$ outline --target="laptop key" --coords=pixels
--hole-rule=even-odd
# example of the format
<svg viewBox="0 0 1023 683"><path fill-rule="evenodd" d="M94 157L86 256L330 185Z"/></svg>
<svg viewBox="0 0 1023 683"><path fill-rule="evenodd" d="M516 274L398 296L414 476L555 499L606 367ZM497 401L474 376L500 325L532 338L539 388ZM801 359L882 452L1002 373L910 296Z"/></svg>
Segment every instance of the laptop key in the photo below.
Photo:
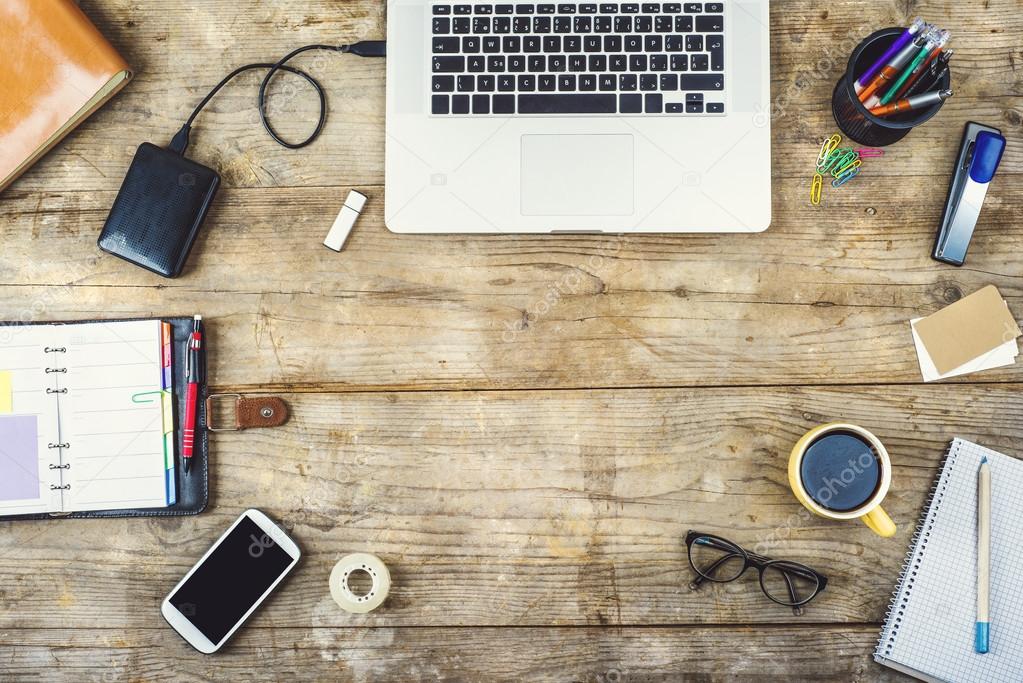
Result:
<svg viewBox="0 0 1023 683"><path fill-rule="evenodd" d="M451 32L455 34L469 34L471 31L471 21L469 17L455 17L452 22Z"/></svg>
<svg viewBox="0 0 1023 683"><path fill-rule="evenodd" d="M474 13L478 15L489 15L493 13L493 9L492 5L474 5Z"/></svg>
<svg viewBox="0 0 1023 683"><path fill-rule="evenodd" d="M495 6L495 13L499 15L510 15L514 13L514 6L511 4L501 4Z"/></svg>
<svg viewBox="0 0 1023 683"><path fill-rule="evenodd" d="M515 53L520 51L521 47L521 38L518 36L505 36L502 41L502 51L506 53Z"/></svg>
<svg viewBox="0 0 1023 683"><path fill-rule="evenodd" d="M457 73L465 71L465 57L459 56L435 56L433 59L433 73Z"/></svg>
<svg viewBox="0 0 1023 683"><path fill-rule="evenodd" d="M481 73L485 71L486 65L486 61L484 57L478 56L470 56L467 61L466 68L459 70L475 73Z"/></svg>
<svg viewBox="0 0 1023 683"><path fill-rule="evenodd" d="M551 29L551 18L548 16L537 16L533 18L533 33L542 34L550 33Z"/></svg>
<svg viewBox="0 0 1023 683"><path fill-rule="evenodd" d="M433 15L447 15L451 14L451 5L433 5Z"/></svg>
<svg viewBox="0 0 1023 683"><path fill-rule="evenodd" d="M705 3L704 8L706 12L711 13L723 13L723 3Z"/></svg>
<svg viewBox="0 0 1023 683"><path fill-rule="evenodd" d="M597 4L579 4L579 12L583 14L597 14Z"/></svg>
<svg viewBox="0 0 1023 683"><path fill-rule="evenodd" d="M461 39L461 52L468 54L480 53L480 38L475 36L466 36Z"/></svg>
<svg viewBox="0 0 1023 683"><path fill-rule="evenodd" d="M432 42L433 46L433 52L437 54L458 53L459 51L459 39L456 37L434 37Z"/></svg>
<svg viewBox="0 0 1023 683"><path fill-rule="evenodd" d="M553 29L554 33L561 34L570 33L572 29L572 17L566 16L557 16L554 18Z"/></svg>
<svg viewBox="0 0 1023 683"><path fill-rule="evenodd" d="M432 114L437 115L449 114L449 97L446 95L432 95Z"/></svg>
<svg viewBox="0 0 1023 683"><path fill-rule="evenodd" d="M475 76L471 75L459 75L457 78L457 90L460 92L471 92L475 91Z"/></svg>
<svg viewBox="0 0 1023 683"><path fill-rule="evenodd" d="M524 55L508 55L508 72L524 72L526 69L526 59Z"/></svg>
<svg viewBox="0 0 1023 683"><path fill-rule="evenodd" d="M495 85L495 77L492 75L479 75L477 78L477 91L482 92L493 92Z"/></svg>
<svg viewBox="0 0 1023 683"><path fill-rule="evenodd" d="M532 4L515 4L515 13L520 15L525 14L533 14L535 11L535 6Z"/></svg>
<svg viewBox="0 0 1023 683"><path fill-rule="evenodd" d="M604 74L599 77L599 89L602 91L612 91L616 90L616 80L613 74Z"/></svg>
<svg viewBox="0 0 1023 683"><path fill-rule="evenodd" d="M660 54L649 55L649 67L651 71L666 71L668 63L668 55Z"/></svg>
<svg viewBox="0 0 1023 683"><path fill-rule="evenodd" d="M487 71L493 73L500 73L505 71L505 57L502 55L488 57Z"/></svg>
<svg viewBox="0 0 1023 683"><path fill-rule="evenodd" d="M536 89L536 76L530 74L519 75L517 81L518 91L525 92L530 92Z"/></svg>
<svg viewBox="0 0 1023 683"><path fill-rule="evenodd" d="M454 91L455 83L455 77L448 75L446 76L433 76L432 81L432 89L434 93L445 93Z"/></svg>
<svg viewBox="0 0 1023 683"><path fill-rule="evenodd" d="M598 16L594 18L593 29L594 33L610 33L612 29L612 18L609 16Z"/></svg>
<svg viewBox="0 0 1023 683"><path fill-rule="evenodd" d="M580 36L570 35L564 37L563 50L567 53L577 53L581 51L582 47L582 40Z"/></svg>
<svg viewBox="0 0 1023 683"><path fill-rule="evenodd" d="M657 13L661 11L659 3L642 3L641 8L642 12L647 13Z"/></svg>
<svg viewBox="0 0 1023 683"><path fill-rule="evenodd" d="M550 114L554 113L575 114L593 113L608 114L616 113L616 103L614 94L589 93L560 93L556 94L522 94L518 96L518 110L520 114Z"/></svg>
<svg viewBox="0 0 1023 683"><path fill-rule="evenodd" d="M576 75L571 74L560 75L558 79L558 91L574 91L576 88Z"/></svg>
<svg viewBox="0 0 1023 683"><path fill-rule="evenodd" d="M647 93L644 98L645 104L645 109L646 113L663 113L663 96L659 93Z"/></svg>
<svg viewBox="0 0 1023 683"><path fill-rule="evenodd" d="M703 113L704 110L704 106L703 102L686 102L686 113Z"/></svg>
<svg viewBox="0 0 1023 683"><path fill-rule="evenodd" d="M665 113L684 113L684 104L676 102L671 102L665 104Z"/></svg>
<svg viewBox="0 0 1023 683"><path fill-rule="evenodd" d="M455 95L451 97L451 114L468 114L470 110L470 97L467 95Z"/></svg>
<svg viewBox="0 0 1023 683"><path fill-rule="evenodd" d="M700 93L686 93L685 98L685 102L703 102L704 95L701 91Z"/></svg>
<svg viewBox="0 0 1023 683"><path fill-rule="evenodd" d="M619 112L623 114L634 113L642 113L642 96L638 94L619 94Z"/></svg>
<svg viewBox="0 0 1023 683"><path fill-rule="evenodd" d="M555 14L556 10L556 6L553 4L541 4L537 6L536 13L539 14Z"/></svg>
<svg viewBox="0 0 1023 683"><path fill-rule="evenodd" d="M674 30L678 33L689 33L693 31L693 17L689 16L675 16L675 25Z"/></svg>
<svg viewBox="0 0 1023 683"><path fill-rule="evenodd" d="M494 95L492 99L492 112L495 114L515 114L515 95L506 95Z"/></svg>
<svg viewBox="0 0 1023 683"><path fill-rule="evenodd" d="M529 33L532 23L530 17L517 16L513 18L512 29L514 34L522 34Z"/></svg>
<svg viewBox="0 0 1023 683"><path fill-rule="evenodd" d="M702 12L702 3L684 3L683 8L686 13L698 13Z"/></svg>
<svg viewBox="0 0 1023 683"><path fill-rule="evenodd" d="M641 33L648 33L652 31L652 18L649 16L637 16L634 20L634 31Z"/></svg>
<svg viewBox="0 0 1023 683"><path fill-rule="evenodd" d="M715 91L723 89L724 78L722 74L684 74L680 76L680 89L684 91Z"/></svg>
<svg viewBox="0 0 1023 683"><path fill-rule="evenodd" d="M719 15L705 15L696 17L695 21L696 31L703 33L723 32L723 16Z"/></svg>
<svg viewBox="0 0 1023 683"><path fill-rule="evenodd" d="M723 36L707 36L707 47L710 54L710 65L712 71L723 71L724 67L724 59Z"/></svg>
<svg viewBox="0 0 1023 683"><path fill-rule="evenodd" d="M581 74L578 79L578 87L580 91L595 91L597 88L596 76L592 74Z"/></svg>
<svg viewBox="0 0 1023 683"><path fill-rule="evenodd" d="M486 36L482 38L482 49L484 53L496 53L500 52L500 39L495 36Z"/></svg>
<svg viewBox="0 0 1023 683"><path fill-rule="evenodd" d="M640 91L654 91L658 89L658 79L657 75L651 74L642 74L640 77Z"/></svg>
<svg viewBox="0 0 1023 683"><path fill-rule="evenodd" d="M576 10L576 6L573 4L566 4L558 4L557 8L559 13L564 14L574 14Z"/></svg>
<svg viewBox="0 0 1023 683"><path fill-rule="evenodd" d="M671 16L660 15L655 17L654 22L654 30L658 33L667 33L671 32L674 24L673 19Z"/></svg>
<svg viewBox="0 0 1023 683"><path fill-rule="evenodd" d="M546 36L543 40L543 49L545 53L557 53L561 52L561 36Z"/></svg>
<svg viewBox="0 0 1023 683"><path fill-rule="evenodd" d="M451 23L449 19L445 17L434 17L432 24L432 32L435 34L445 34L450 33Z"/></svg>
<svg viewBox="0 0 1023 683"><path fill-rule="evenodd" d="M676 91L678 88L678 78L676 74L661 74L659 85L661 91Z"/></svg>
<svg viewBox="0 0 1023 683"><path fill-rule="evenodd" d="M620 5L620 12L627 14L635 14L639 12L639 4L633 3L624 3Z"/></svg>
<svg viewBox="0 0 1023 683"><path fill-rule="evenodd" d="M507 34L511 32L511 18L506 16L498 16L493 18L493 32L496 34Z"/></svg>
<svg viewBox="0 0 1023 683"><path fill-rule="evenodd" d="M490 114L490 96L485 94L477 94L472 96L472 114Z"/></svg>
<svg viewBox="0 0 1023 683"><path fill-rule="evenodd" d="M538 86L538 91L547 92L556 90L557 82L557 77L548 74L539 76L537 80Z"/></svg>
<svg viewBox="0 0 1023 683"><path fill-rule="evenodd" d="M454 15L467 15L471 14L472 10L471 5L454 5L453 10Z"/></svg>
<svg viewBox="0 0 1023 683"><path fill-rule="evenodd" d="M581 55L571 55L568 60L568 69L572 72L581 72L586 70L587 66L586 56Z"/></svg>
<svg viewBox="0 0 1023 683"><path fill-rule="evenodd" d="M600 12L603 14L615 14L619 12L619 5L616 3L600 3Z"/></svg>
<svg viewBox="0 0 1023 683"><path fill-rule="evenodd" d="M670 56L670 70L679 72L688 70L688 55L684 54L674 54Z"/></svg>
<svg viewBox="0 0 1023 683"><path fill-rule="evenodd" d="M690 67L692 71L709 71L709 65L708 56L705 54L694 54L690 56Z"/></svg>
<svg viewBox="0 0 1023 683"><path fill-rule="evenodd" d="M697 52L702 52L704 48L703 41L703 37L699 35L688 35L686 38L686 51L690 53Z"/></svg>
<svg viewBox="0 0 1023 683"><path fill-rule="evenodd" d="M523 51L527 53L535 53L541 51L542 41L539 36L526 36L523 40Z"/></svg>
<svg viewBox="0 0 1023 683"><path fill-rule="evenodd" d="M483 16L474 16L472 19L472 33L477 34L489 34L491 30L491 21L489 17Z"/></svg>
<svg viewBox="0 0 1023 683"><path fill-rule="evenodd" d="M623 74L619 76L619 90L624 91L636 91L638 87L638 80L636 75L632 74Z"/></svg>

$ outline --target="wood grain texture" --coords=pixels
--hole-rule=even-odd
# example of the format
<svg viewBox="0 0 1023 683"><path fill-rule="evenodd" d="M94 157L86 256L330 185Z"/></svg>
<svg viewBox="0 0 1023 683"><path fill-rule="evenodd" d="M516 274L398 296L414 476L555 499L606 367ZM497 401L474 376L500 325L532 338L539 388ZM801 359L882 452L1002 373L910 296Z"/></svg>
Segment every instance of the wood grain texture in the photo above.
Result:
<svg viewBox="0 0 1023 683"><path fill-rule="evenodd" d="M217 436L213 445L213 496L209 512L194 518L0 523L0 680L392 680L632 682L639 681L904 681L869 658L912 530L949 439L956 434L1018 456L1021 369L1007 367L937 386L922 386L907 323L987 284L997 285L1018 317L1022 314L1023 151L1023 11L1019 0L980 3L788 0L772 3L773 226L762 235L412 237L390 234L383 225L384 62L324 53L298 59L327 87L330 114L321 139L304 151L286 151L264 134L254 110L258 75L244 75L218 95L197 122L189 155L221 172L225 184L183 278L165 281L99 252L94 243L137 144L168 141L206 91L234 66L281 56L298 45L384 37L385 4L368 0L81 0L81 6L137 69L127 88L0 197L0 320L31 321L202 313L210 321L211 381L218 389L282 392L293 408L293 420L281 429ZM834 131L829 95L855 42L878 27L905 24L919 14L954 31L954 96L941 113L815 209L808 205L810 167L823 136ZM162 624L158 602L235 516L250 505L263 508L293 531L306 553L298 572L221 656L200 658ZM835 524L804 514L786 487L784 461L802 432L830 419L849 419L878 433L893 455L895 484L885 505L901 528L895 540L880 540L859 523ZM799 617L766 601L752 579L691 592L682 537L689 527L715 532L770 555L805 561L830 575L829 588ZM961 128L970 119L1000 126L1010 140L964 269L941 266L928 258ZM379 553L391 566L395 587L384 608L359 618L339 611L325 585L336 559L358 549ZM315 98L282 78L272 90L273 123L289 138L303 135L315 119ZM342 255L320 245L350 186L371 199ZM17 331L0 325L0 342Z"/></svg>
<svg viewBox="0 0 1023 683"><path fill-rule="evenodd" d="M24 682L68 680L103 683L124 680L172 680L185 683L216 680L327 680L348 683L376 683L383 680L493 682L554 681L565 683L652 683L684 680L708 683L743 683L812 680L821 683L882 683L904 679L871 663L862 655L875 644L876 632L871 627L796 628L785 638L774 628L651 628L629 629L564 628L473 629L463 628L247 628L222 652L212 657L199 657L184 642L155 625L140 630L58 629L7 631L0 647L1 677ZM56 641L62 644L56 659L51 657Z"/></svg>
<svg viewBox="0 0 1023 683"><path fill-rule="evenodd" d="M344 253L337 254L321 244L346 189L254 189L227 191L218 202L182 279L165 280L99 251L94 244L113 196L109 193L12 193L3 206L9 220L0 223L5 252L0 278L12 294L0 300L0 318L9 320L201 313L212 320L213 348L231 350L212 357L214 382L224 385L311 385L338 388L497 388L897 382L919 382L920 374L908 323L990 283L997 285L1018 316L1022 314L1023 237L1010 227L1023 219L1023 191L1018 183L1005 182L992 190L965 268L952 269L929 259L945 187L930 183L926 192L896 186L893 204L873 201L887 186L882 179L862 179L856 193L832 193L825 213L803 203L803 188L779 187L775 225L763 235L466 237L394 235L382 225L382 192L374 193ZM1023 370L1014 366L972 377L968 381L1019 381Z"/></svg>
<svg viewBox="0 0 1023 683"><path fill-rule="evenodd" d="M0 628L147 625L163 595L242 509L256 504L291 529L305 551L304 563L267 617L272 625L502 626L881 622L921 508L951 436L961 435L1016 454L1023 429L1011 417L1023 408L1019 384L1003 387L657 390L522 392L425 392L289 395L293 418L284 428L215 435L212 453L213 507L195 518L7 523L0 544ZM900 527L896 539L880 540L860 522L836 523L812 516L799 506L786 484L791 445L811 426L838 419L871 429L887 446L894 464L893 488L884 505ZM692 591L683 538L688 528L717 533L760 553L806 562L831 577L826 591L800 618L764 599L753 575L738 583ZM347 616L332 603L326 584L331 568L344 554L373 551L391 566L395 586L386 608L364 617ZM88 559L88 564L54 575L66 557Z"/></svg>
<svg viewBox="0 0 1023 683"><path fill-rule="evenodd" d="M116 189L136 147L143 140L168 141L201 97L234 66L281 57L296 46L312 43L337 43L385 36L385 18L382 3L311 0L291 8L285 0L203 0L198 2L111 0L82 0L81 5L139 72L133 84L17 184L17 190ZM798 182L808 177L807 168L816 155L820 138L835 130L829 105L832 90L858 40L881 26L907 25L917 13L954 30L954 97L935 120L912 133L913 144L891 149L896 160L870 165L871 173L884 176L917 175L946 177L958 142L956 131L970 118L1001 126L1011 135L1023 130L1023 80L1019 39L1023 26L1018 0L995 0L982 5L945 2L835 2L823 8L810 0L788 0L772 5L772 88L774 107L775 177ZM292 152L278 147L259 126L254 103L259 76L247 75L221 93L197 122L191 154L221 171L227 187L373 185L383 183L383 62L335 55L310 55L299 58L327 88L332 113L320 141L306 150ZM294 137L313 128L317 98L310 92L282 81L280 96L272 106L281 131ZM1000 174L1023 172L1023 151L1009 144Z"/></svg>

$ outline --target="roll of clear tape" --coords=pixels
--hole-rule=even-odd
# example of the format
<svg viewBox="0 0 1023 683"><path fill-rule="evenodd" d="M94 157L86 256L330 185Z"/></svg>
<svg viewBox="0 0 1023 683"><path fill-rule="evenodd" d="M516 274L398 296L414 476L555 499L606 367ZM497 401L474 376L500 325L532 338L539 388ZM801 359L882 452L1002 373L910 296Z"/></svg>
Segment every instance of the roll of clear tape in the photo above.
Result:
<svg viewBox="0 0 1023 683"><path fill-rule="evenodd" d="M340 607L349 613L367 613L375 609L385 601L388 595L391 583L390 574L385 564L377 556L367 553L356 553L344 557L333 568L329 581L331 595ZM364 571L371 577L372 583L370 590L364 595L358 595L352 591L349 582L351 574L357 571Z"/></svg>

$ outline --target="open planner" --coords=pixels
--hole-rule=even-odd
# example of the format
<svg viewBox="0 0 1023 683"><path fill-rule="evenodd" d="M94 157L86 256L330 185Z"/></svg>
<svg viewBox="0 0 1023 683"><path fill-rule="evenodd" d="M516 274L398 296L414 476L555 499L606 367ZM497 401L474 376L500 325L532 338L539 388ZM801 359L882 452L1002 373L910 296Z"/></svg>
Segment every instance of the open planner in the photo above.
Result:
<svg viewBox="0 0 1023 683"><path fill-rule="evenodd" d="M925 681L1008 683L1023 679L1023 543L1023 462L958 438L953 441L929 503L920 522L874 656L881 663ZM977 654L974 649L977 594L977 476L981 460L985 455L990 463L992 487L990 591L991 648L987 654Z"/></svg>
<svg viewBox="0 0 1023 683"><path fill-rule="evenodd" d="M145 320L0 326L0 517L97 516L184 514L200 512L207 499L206 437L197 440L198 469L185 476L178 466L179 440L176 418L184 391L182 362L176 357L175 345L183 358L183 334L186 339L188 321Z"/></svg>

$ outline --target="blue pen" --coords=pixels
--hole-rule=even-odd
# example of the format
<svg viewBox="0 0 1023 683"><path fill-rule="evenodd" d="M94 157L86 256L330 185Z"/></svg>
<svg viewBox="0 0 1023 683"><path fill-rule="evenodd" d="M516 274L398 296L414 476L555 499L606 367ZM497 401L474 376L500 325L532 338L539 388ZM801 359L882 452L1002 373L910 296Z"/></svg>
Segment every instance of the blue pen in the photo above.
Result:
<svg viewBox="0 0 1023 683"><path fill-rule="evenodd" d="M978 473L978 515L977 536L978 540L977 557L977 612L975 634L975 649L978 654L989 653L990 629L989 601L990 597L990 544L991 526L990 522L991 506L991 477L990 466L985 455L981 461Z"/></svg>

